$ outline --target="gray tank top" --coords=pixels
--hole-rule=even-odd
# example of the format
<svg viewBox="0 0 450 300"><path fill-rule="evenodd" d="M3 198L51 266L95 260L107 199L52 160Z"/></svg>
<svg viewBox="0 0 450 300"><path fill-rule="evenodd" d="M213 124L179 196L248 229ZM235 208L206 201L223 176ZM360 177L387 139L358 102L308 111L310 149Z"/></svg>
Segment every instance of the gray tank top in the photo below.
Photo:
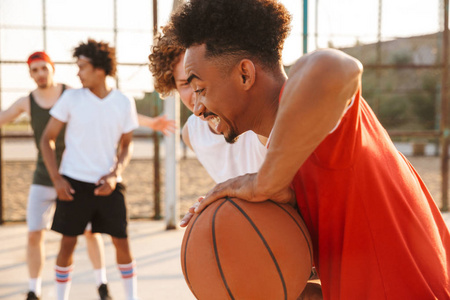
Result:
<svg viewBox="0 0 450 300"><path fill-rule="evenodd" d="M29 96L30 100L30 106L31 126L33 130L35 143L38 150L38 155L36 164L36 168L33 177L33 184L36 184L48 186L53 186L52 182L45 166L41 152L40 146L39 146L41 137L46 126L50 118L50 109L45 109L39 106L36 102L31 92ZM61 159L65 146L64 142L65 126L61 131L58 136L55 144L56 148L56 153L57 163L59 167ZM67 88L63 83L62 88L62 93Z"/></svg>

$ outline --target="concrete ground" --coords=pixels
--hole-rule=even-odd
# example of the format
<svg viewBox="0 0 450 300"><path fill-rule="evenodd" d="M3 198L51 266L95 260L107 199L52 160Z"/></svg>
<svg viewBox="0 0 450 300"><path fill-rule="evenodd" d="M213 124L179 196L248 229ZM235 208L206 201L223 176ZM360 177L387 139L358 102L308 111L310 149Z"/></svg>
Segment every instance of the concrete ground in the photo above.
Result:
<svg viewBox="0 0 450 300"><path fill-rule="evenodd" d="M129 234L133 253L137 263L138 285L138 294L141 300L151 299L164 300L190 300L195 299L186 284L182 272L180 262L180 247L184 232L184 229L166 231L164 221L140 221L134 220L129 223ZM28 273L26 263L26 252L27 228L24 223L0 225L0 298L9 300L24 299L28 286ZM70 299L93 300L98 298L92 268L86 252L85 239L80 236L75 254ZM49 231L46 236L46 258L43 275L43 284L42 299L48 300L55 299L54 276L53 268L58 250L60 238L59 234ZM105 235L105 254L109 289L115 300L125 299L121 280L115 263L114 248L109 237ZM450 213L444 213L444 219L450 228Z"/></svg>
<svg viewBox="0 0 450 300"><path fill-rule="evenodd" d="M182 272L180 262L180 247L184 232L184 229L166 231L164 221L131 221L129 225L129 232L132 251L137 263L138 285L138 294L141 300L151 299L160 300L171 299L188 300L195 299L186 284ZM27 229L26 224L8 224L0 227L0 299L25 299L28 288L28 272L26 262L26 251ZM80 236L76 247L70 299L94 300L98 298L92 268L86 250L85 238ZM46 258L43 275L42 299L46 300L55 299L54 273L53 269L59 247L60 235L54 232L48 231L45 241L46 249ZM108 235L104 235L106 265L109 290L115 300L125 299L123 287L115 261L115 250Z"/></svg>

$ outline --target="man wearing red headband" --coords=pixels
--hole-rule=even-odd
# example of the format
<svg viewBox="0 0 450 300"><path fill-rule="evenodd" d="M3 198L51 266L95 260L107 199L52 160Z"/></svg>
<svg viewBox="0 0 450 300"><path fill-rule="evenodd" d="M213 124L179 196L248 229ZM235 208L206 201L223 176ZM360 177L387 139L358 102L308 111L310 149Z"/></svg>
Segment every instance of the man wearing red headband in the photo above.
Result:
<svg viewBox="0 0 450 300"><path fill-rule="evenodd" d="M27 113L30 117L38 152L37 163L29 193L27 209L27 221L29 232L27 250L27 260L29 272L29 291L27 296L28 300L39 299L41 292L41 275L45 258L44 251L44 230L50 229L55 208L56 193L42 158L39 143L41 136L50 116L49 112L64 91L69 87L64 84L54 82L55 66L50 57L43 50L30 55L27 61L31 78L36 82L37 88L28 95L17 100L7 109L0 112L0 127L14 120L23 113ZM103 241L100 234L91 234L89 229L85 234L87 241L87 249L94 268L95 277L101 299L110 299L106 283L106 270L104 266ZM160 131L166 135L174 130L174 121L167 119L165 115L152 118L138 114L139 124ZM56 142L57 161L59 165L64 149L64 131L62 131Z"/></svg>
<svg viewBox="0 0 450 300"><path fill-rule="evenodd" d="M54 72L55 68L54 63L46 53L42 51L39 52L36 52L30 55L27 61L28 66L30 66L33 62L38 61L43 61L49 63L52 67Z"/></svg>
<svg viewBox="0 0 450 300"><path fill-rule="evenodd" d="M27 250L27 260L30 278L27 299L39 299L41 292L41 275L45 258L44 249L44 231L49 229L53 219L56 199L56 192L44 164L39 146L39 142L43 131L50 117L49 111L53 106L67 87L63 84L54 82L54 64L48 55L44 52L36 52L31 54L27 61L31 78L36 82L37 88L28 95L17 100L6 110L0 112L0 126L12 121L25 112L30 116L36 144L38 151L37 163L29 193L27 208L28 241ZM89 231L85 231L88 253L94 268L96 280L99 287L106 284L106 270L104 265L103 242L100 234L93 234ZM59 164L64 147L64 132L57 138L56 147ZM102 299L109 299L107 294L103 293Z"/></svg>

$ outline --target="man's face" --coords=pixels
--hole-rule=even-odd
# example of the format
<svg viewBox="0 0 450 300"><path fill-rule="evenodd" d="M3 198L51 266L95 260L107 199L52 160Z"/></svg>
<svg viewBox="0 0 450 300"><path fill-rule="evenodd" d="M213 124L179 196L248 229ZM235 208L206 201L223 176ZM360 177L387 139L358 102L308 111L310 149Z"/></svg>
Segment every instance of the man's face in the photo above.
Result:
<svg viewBox="0 0 450 300"><path fill-rule="evenodd" d="M54 70L51 64L43 60L39 60L32 62L29 67L29 70L31 78L35 81L39 88L45 88L53 84L53 80Z"/></svg>
<svg viewBox="0 0 450 300"><path fill-rule="evenodd" d="M187 78L184 67L184 59L185 55L184 53L180 55L178 63L175 65L173 74L177 90L180 96L181 100L187 108L192 112L194 108L194 99L193 95L194 91L187 81Z"/></svg>
<svg viewBox="0 0 450 300"><path fill-rule="evenodd" d="M185 68L188 80L195 92L194 113L198 116L202 116L207 120L213 121L217 132L223 134L227 142L231 143L235 142L237 137L243 132L238 131L239 125L245 117L245 102L238 86L238 80L240 76L235 75L235 71L227 72L221 71L217 65L213 63L212 59L205 59L205 44L198 46L193 46L187 49L185 56Z"/></svg>
<svg viewBox="0 0 450 300"><path fill-rule="evenodd" d="M90 59L84 56L80 56L77 60L77 64L79 69L78 74L77 74L84 88L92 88L96 86L101 80L100 75L101 77L101 72L102 70L94 68L90 61Z"/></svg>

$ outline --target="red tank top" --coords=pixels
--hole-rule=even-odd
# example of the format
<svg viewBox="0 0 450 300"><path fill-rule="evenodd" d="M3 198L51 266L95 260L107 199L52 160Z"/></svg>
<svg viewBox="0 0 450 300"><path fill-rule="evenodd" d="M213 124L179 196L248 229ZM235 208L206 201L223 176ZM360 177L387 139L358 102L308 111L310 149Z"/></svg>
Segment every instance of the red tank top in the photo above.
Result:
<svg viewBox="0 0 450 300"><path fill-rule="evenodd" d="M446 225L430 194L419 176L407 160L397 151L386 132L368 105L361 96L359 90L352 105L344 115L338 127L324 139L301 167L292 182L300 211L310 232L314 246L315 264L322 282L324 299L396 299L450 299L450 236Z"/></svg>

